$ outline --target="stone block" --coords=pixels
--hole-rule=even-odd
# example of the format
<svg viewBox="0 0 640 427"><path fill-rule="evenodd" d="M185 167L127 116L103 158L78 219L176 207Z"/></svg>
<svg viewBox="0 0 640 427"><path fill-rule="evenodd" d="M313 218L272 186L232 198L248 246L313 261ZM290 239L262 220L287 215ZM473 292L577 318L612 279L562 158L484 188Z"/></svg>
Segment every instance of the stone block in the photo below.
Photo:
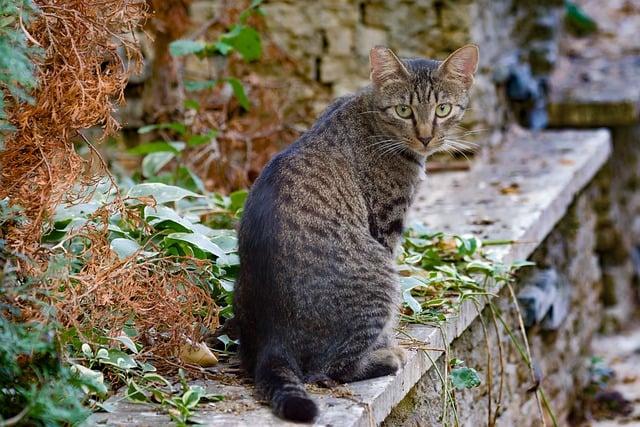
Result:
<svg viewBox="0 0 640 427"><path fill-rule="evenodd" d="M327 52L332 55L347 55L352 53L354 45L354 32L350 27L340 26L338 27L326 28L325 35L327 42Z"/></svg>
<svg viewBox="0 0 640 427"><path fill-rule="evenodd" d="M368 58L369 52L371 48L377 45L388 46L388 36L386 30L362 26L357 29L356 36L356 51L359 56Z"/></svg>
<svg viewBox="0 0 640 427"><path fill-rule="evenodd" d="M324 83L331 83L343 80L349 75L350 65L352 62L352 58L345 56L326 56L321 59L320 66L320 80Z"/></svg>

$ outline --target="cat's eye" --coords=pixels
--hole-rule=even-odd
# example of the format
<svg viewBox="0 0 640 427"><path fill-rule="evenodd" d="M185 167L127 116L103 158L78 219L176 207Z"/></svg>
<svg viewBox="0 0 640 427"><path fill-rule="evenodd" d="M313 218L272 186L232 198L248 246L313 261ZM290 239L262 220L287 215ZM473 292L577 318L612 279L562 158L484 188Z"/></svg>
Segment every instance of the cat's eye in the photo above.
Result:
<svg viewBox="0 0 640 427"><path fill-rule="evenodd" d="M413 113L411 107L405 104L402 104L395 106L395 111L398 116L404 119L406 119L411 117Z"/></svg>
<svg viewBox="0 0 640 427"><path fill-rule="evenodd" d="M448 103L442 103L444 104L439 104L436 108L436 115L441 118L445 117L449 115L452 109L452 105Z"/></svg>

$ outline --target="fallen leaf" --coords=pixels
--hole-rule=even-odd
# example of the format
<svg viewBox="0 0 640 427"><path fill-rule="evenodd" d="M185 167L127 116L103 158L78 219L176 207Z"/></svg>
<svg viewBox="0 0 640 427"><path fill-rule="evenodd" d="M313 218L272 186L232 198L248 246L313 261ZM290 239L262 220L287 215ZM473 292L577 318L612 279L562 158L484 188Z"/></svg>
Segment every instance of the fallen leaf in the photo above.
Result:
<svg viewBox="0 0 640 427"><path fill-rule="evenodd" d="M208 367L215 366L218 362L218 360L211 350L207 346L203 341L195 345L189 344L183 345L180 351L180 359L186 363L203 367Z"/></svg>
<svg viewBox="0 0 640 427"><path fill-rule="evenodd" d="M519 184L514 182L506 186L500 188L500 192L505 195L514 194L519 194L520 192L520 188Z"/></svg>

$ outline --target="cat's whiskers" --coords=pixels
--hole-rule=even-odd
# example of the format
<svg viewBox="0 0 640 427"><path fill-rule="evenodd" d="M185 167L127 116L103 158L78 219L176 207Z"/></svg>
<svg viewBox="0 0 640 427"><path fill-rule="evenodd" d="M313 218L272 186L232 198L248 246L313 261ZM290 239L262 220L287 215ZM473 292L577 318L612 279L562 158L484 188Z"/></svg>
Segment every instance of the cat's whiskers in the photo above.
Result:
<svg viewBox="0 0 640 427"><path fill-rule="evenodd" d="M382 157L398 153L406 149L406 143L409 142L406 138L400 137L395 137L397 138L377 142L371 145L374 147L373 153L376 154L373 161L376 161Z"/></svg>

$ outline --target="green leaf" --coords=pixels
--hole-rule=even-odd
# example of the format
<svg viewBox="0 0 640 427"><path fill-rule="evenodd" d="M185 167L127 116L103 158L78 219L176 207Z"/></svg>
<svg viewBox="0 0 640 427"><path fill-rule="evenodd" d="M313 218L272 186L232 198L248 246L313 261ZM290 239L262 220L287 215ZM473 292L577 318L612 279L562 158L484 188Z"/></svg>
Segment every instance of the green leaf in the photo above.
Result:
<svg viewBox="0 0 640 427"><path fill-rule="evenodd" d="M587 14L585 10L573 1L565 1L565 20L569 29L578 35L583 36L595 32L598 28L596 21Z"/></svg>
<svg viewBox="0 0 640 427"><path fill-rule="evenodd" d="M150 222L148 223L158 229L171 229L178 232L191 232L195 231L192 223L178 214L176 211L168 207L162 205L158 205L154 207L147 205L144 209L145 218Z"/></svg>
<svg viewBox="0 0 640 427"><path fill-rule="evenodd" d="M245 203L248 196L248 190L239 190L234 192L229 195L231 203L230 202L229 209L235 211L243 208Z"/></svg>
<svg viewBox="0 0 640 427"><path fill-rule="evenodd" d="M138 350L135 344L129 337L125 335L122 335L115 338L114 339L120 342L124 345L131 351L136 354L138 354Z"/></svg>
<svg viewBox="0 0 640 427"><path fill-rule="evenodd" d="M144 143L132 148L131 148L126 151L131 154L135 154L139 155L160 152L165 152L178 153L185 148L185 143L178 141L173 142L157 141L153 141L155 142Z"/></svg>
<svg viewBox="0 0 640 427"><path fill-rule="evenodd" d="M238 242L237 237L228 235L220 235L218 236L211 237L211 241L222 249L226 254L232 253L237 251L238 247Z"/></svg>
<svg viewBox="0 0 640 427"><path fill-rule="evenodd" d="M171 56L178 57L197 53L203 51L205 48L205 43L199 41L187 40L176 40L170 43L169 48Z"/></svg>
<svg viewBox="0 0 640 427"><path fill-rule="evenodd" d="M175 122L170 123L164 123L147 125L142 127L138 129L138 134L145 134L158 129L167 129L172 130L178 134L183 135L187 133L187 129L185 125L181 123Z"/></svg>
<svg viewBox="0 0 640 427"><path fill-rule="evenodd" d="M162 383L171 388L171 384L167 379L160 375L156 373L147 373L143 375L143 379L149 382L153 382Z"/></svg>
<svg viewBox="0 0 640 427"><path fill-rule="evenodd" d="M184 87L186 91L193 92L197 92L212 89L217 84L217 80L205 80L201 81L197 80L184 80Z"/></svg>
<svg viewBox="0 0 640 427"><path fill-rule="evenodd" d="M455 236L457 240L458 246L458 254L462 256L473 256L478 248L480 247L480 243L478 239L474 237L469 237Z"/></svg>
<svg viewBox="0 0 640 427"><path fill-rule="evenodd" d="M195 146L211 142L217 136L218 132L217 130L212 130L204 134L198 135L193 135L187 139L187 144L190 146Z"/></svg>
<svg viewBox="0 0 640 427"><path fill-rule="evenodd" d="M142 387L138 385L135 381L130 379L127 385L127 398L135 402L148 402L148 398L145 394Z"/></svg>
<svg viewBox="0 0 640 427"><path fill-rule="evenodd" d="M217 337L218 340L223 343L225 351L227 351L230 346L233 345L237 345L239 344L239 340L233 340L230 338L226 334Z"/></svg>
<svg viewBox="0 0 640 427"><path fill-rule="evenodd" d="M135 241L130 239L122 238L117 238L110 242L110 248L117 254L120 259L124 259L132 255L137 252L141 248L139 244Z"/></svg>
<svg viewBox="0 0 640 427"><path fill-rule="evenodd" d="M230 32L222 35L219 42L232 46L234 50L238 52L245 61L252 61L260 58L262 51L260 35L254 28L244 25L235 25Z"/></svg>
<svg viewBox="0 0 640 427"><path fill-rule="evenodd" d="M99 359L109 359L109 354L108 350L104 348L100 348L97 352L96 354L96 358Z"/></svg>
<svg viewBox="0 0 640 427"><path fill-rule="evenodd" d="M84 384L86 384L91 391L101 396L107 395L108 390L104 382L104 377L101 372L92 370L84 366L77 364L72 364L71 367L72 372L74 373L84 380Z"/></svg>
<svg viewBox="0 0 640 427"><path fill-rule="evenodd" d="M179 187L167 185L162 183L143 183L132 186L128 193L128 197L134 198L139 197L154 197L155 201L159 204L178 201L186 197L204 197L201 195Z"/></svg>
<svg viewBox="0 0 640 427"><path fill-rule="evenodd" d="M142 162L142 175L147 178L152 177L157 175L159 171L171 161L175 158L175 154L172 152L155 152L149 154L145 156Z"/></svg>
<svg viewBox="0 0 640 427"><path fill-rule="evenodd" d="M231 267L238 266L240 263L239 257L238 255L234 253L230 253L223 257L219 257L216 261L216 265L223 267Z"/></svg>
<svg viewBox="0 0 640 427"><path fill-rule="evenodd" d="M402 292L403 300L415 314L422 312L422 307L420 303L414 298L411 292L414 288L424 286L424 283L414 277L406 277L402 276L400 279L400 283Z"/></svg>
<svg viewBox="0 0 640 427"><path fill-rule="evenodd" d="M185 109L188 109L199 110L200 106L200 103L197 101L193 99L188 99L184 101L183 105Z"/></svg>
<svg viewBox="0 0 640 427"><path fill-rule="evenodd" d="M197 406L200 400L202 393L200 389L193 386L182 395L182 401L185 407L191 409Z"/></svg>
<svg viewBox="0 0 640 427"><path fill-rule="evenodd" d="M472 368L466 367L458 367L451 370L450 374L450 378L453 385L457 390L469 389L477 387L481 384L481 380L476 370Z"/></svg>
<svg viewBox="0 0 640 427"><path fill-rule="evenodd" d="M244 86L238 79L230 77L225 79L231 86L234 94L238 102L244 109L248 111L250 107L250 102L245 92Z"/></svg>
<svg viewBox="0 0 640 427"><path fill-rule="evenodd" d="M61 205L56 208L53 219L54 223L59 223L65 221L78 218L86 218L95 212L100 206L100 204L96 202L89 202L87 203L82 203L70 205Z"/></svg>
<svg viewBox="0 0 640 427"><path fill-rule="evenodd" d="M108 349L108 358L99 357L100 363L117 367L126 371L133 369L137 367L135 360L128 354L122 351L115 349ZM100 350L98 354L100 357Z"/></svg>
<svg viewBox="0 0 640 427"><path fill-rule="evenodd" d="M83 343L81 347L81 350L84 355L88 358L92 358L93 356L93 352L89 344L85 343Z"/></svg>
<svg viewBox="0 0 640 427"><path fill-rule="evenodd" d="M164 239L169 242L173 240L176 241L182 241L188 243L205 252L217 256L215 257L226 259L225 252L218 246L202 235L193 233L171 233Z"/></svg>
<svg viewBox="0 0 640 427"><path fill-rule="evenodd" d="M524 267L531 266L536 266L536 263L531 261L523 260L517 260L510 264L511 269L516 270Z"/></svg>
<svg viewBox="0 0 640 427"><path fill-rule="evenodd" d="M223 55L227 56L229 52L233 50L233 46L222 41L218 41L213 44L213 48L218 51Z"/></svg>

